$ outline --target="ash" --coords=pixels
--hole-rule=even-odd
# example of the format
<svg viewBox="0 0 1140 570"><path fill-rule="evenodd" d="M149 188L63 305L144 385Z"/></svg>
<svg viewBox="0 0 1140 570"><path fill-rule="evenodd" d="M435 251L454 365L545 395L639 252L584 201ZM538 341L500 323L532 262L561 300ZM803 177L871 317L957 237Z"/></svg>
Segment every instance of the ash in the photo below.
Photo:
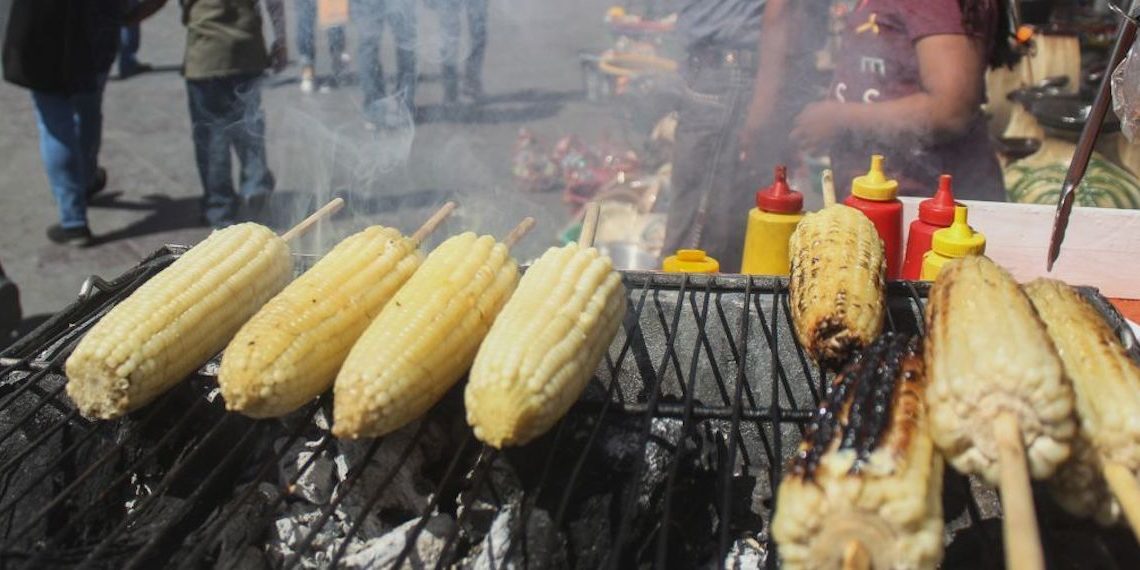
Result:
<svg viewBox="0 0 1140 570"><path fill-rule="evenodd" d="M724 561L724 568L730 570L750 570L765 566L768 556L768 551L762 543L752 536L734 541Z"/></svg>
<svg viewBox="0 0 1140 570"><path fill-rule="evenodd" d="M562 442L547 436L525 448L497 451L486 447L473 454L454 484L444 484L444 468L461 450L462 416L436 413L377 442L343 442L327 438L328 416L318 411L307 434L286 449L284 437L274 445L280 456L277 477L281 485L263 485L259 493L271 508L271 523L259 552L272 568L295 561L303 568L327 568L334 563L347 568L391 568L406 548L405 568L447 566L468 569L511 568L594 568L617 554L623 567L651 567L658 543L664 502L671 493L668 544L669 561L692 567L716 567L715 540L718 530L717 493L727 438L714 428L694 422L686 428L680 419L653 418L646 427L645 417L616 413L597 426L589 416L570 416ZM740 532L725 560L729 567L754 567L767 555L756 540ZM754 525L758 516L746 500L732 516L735 525ZM734 491L752 495L755 480L742 475L734 480ZM623 519L627 527L626 544L616 553L614 541ZM434 509L427 512L433 492L441 492ZM589 434L598 429L594 443L589 446ZM233 552L230 556L248 556L249 552Z"/></svg>
<svg viewBox="0 0 1140 570"><path fill-rule="evenodd" d="M438 461L447 436L436 426L413 423L377 442L375 452L369 457L372 441L356 442L335 440L328 435L329 421L324 409L314 415L313 426L319 437L301 440L281 452L278 477L280 481L296 481L289 485L274 519L266 550L269 559L279 565L299 553L294 550L310 539L311 545L301 553L300 566L307 568L329 567L339 549L345 550L340 563L348 567L381 567L394 561L405 547L407 535L420 519L410 514L423 512L436 482L426 479L427 465ZM418 534L409 562L431 564L438 559L445 538L455 524L450 516L430 516L425 529ZM280 449L286 442L283 437L274 446Z"/></svg>

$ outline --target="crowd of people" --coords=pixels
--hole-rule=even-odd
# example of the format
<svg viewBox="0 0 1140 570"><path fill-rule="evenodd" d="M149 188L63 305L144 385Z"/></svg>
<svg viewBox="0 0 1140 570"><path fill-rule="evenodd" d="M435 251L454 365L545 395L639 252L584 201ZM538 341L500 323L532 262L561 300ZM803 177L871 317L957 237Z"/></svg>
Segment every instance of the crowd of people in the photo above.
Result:
<svg viewBox="0 0 1140 570"><path fill-rule="evenodd" d="M41 157L58 211L58 222L47 227L47 237L54 243L86 247L95 241L87 217L87 202L106 187L108 174L98 163L103 126L102 101L105 84L117 59L117 78L125 79L151 70L151 65L139 61L140 23L163 8L169 0L13 0L4 42L3 63L5 80L31 90L39 131ZM186 34L182 73L185 80L195 158L202 188L202 220L216 229L259 216L276 184L266 159L265 117L261 102L261 82L267 70L280 72L289 64L284 0L183 0L179 2ZM355 61L349 54L344 24L327 26L332 78L318 86L315 66L318 0L295 0L296 45L300 61L300 90L306 93L345 84L354 63L363 95L364 126L373 131L403 125L408 112L414 117L417 70L417 6L415 0L347 0L347 20L354 30L357 47ZM461 94L477 103L483 96L482 69L487 37L487 0L427 0L438 13L443 34L440 56L445 105L459 104ZM380 56L383 28L390 27L395 38L397 69L394 90L387 90ZM460 80L460 47L463 14L471 37ZM266 46L262 14L263 6L271 26L273 42ZM241 164L236 185L232 173L232 156Z"/></svg>
<svg viewBox="0 0 1140 570"><path fill-rule="evenodd" d="M888 155L904 196L930 193L941 173L954 175L959 198L1004 200L1002 178L981 113L986 68L1013 63L1008 19L1001 0L834 0L830 2L798 2L794 0L673 0L677 10L676 37L685 52L680 63L685 95L679 106L665 251L698 246L722 261L724 270L736 270L746 224L731 223L773 166L805 151L829 155L841 193L872 153ZM5 80L30 89L40 135L40 152L60 218L46 233L56 243L86 246L94 240L86 216L87 201L106 186L108 174L99 165L103 88L116 58L119 77L131 77L149 68L138 60L139 23L162 8L168 0L13 0L3 55ZM288 60L284 0L180 0L186 39L183 65L197 166L203 191L202 217L210 226L223 227L258 214L276 185L267 163L260 86L266 69L283 70ZM354 68L363 97L363 119L368 129L380 131L403 124L416 108L418 8L416 0L347 0L346 26L326 26L332 71L321 83L315 69L319 0L294 0L302 92L341 87ZM483 98L482 69L487 42L488 0L424 0L439 15L442 38L439 57L445 104ZM842 42L826 98L820 100L798 80L825 36L836 5L843 7ZM385 27L395 38L395 85L387 86L379 52ZM267 47L262 28L263 5L271 24L273 41ZM469 48L461 61L461 30L464 17L470 35ZM235 186L230 166L234 154L240 163L240 178ZM347 30L354 32L355 52L350 51Z"/></svg>

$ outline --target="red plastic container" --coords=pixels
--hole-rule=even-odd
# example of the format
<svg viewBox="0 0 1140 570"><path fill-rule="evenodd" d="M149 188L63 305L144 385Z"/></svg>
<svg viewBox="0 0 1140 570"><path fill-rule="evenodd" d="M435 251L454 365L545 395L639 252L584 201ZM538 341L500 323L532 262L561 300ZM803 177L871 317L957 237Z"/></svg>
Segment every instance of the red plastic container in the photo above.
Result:
<svg viewBox="0 0 1140 570"><path fill-rule="evenodd" d="M918 216L910 225L901 275L903 279L916 280L920 279L924 253L931 250L934 231L951 226L954 220L955 201L952 190L952 176L942 175L939 181L939 188L933 197L920 202Z"/></svg>
<svg viewBox="0 0 1140 570"><path fill-rule="evenodd" d="M866 175L856 177L852 182L852 193L844 202L846 205L862 211L873 223L884 244L887 266L886 275L887 279L898 279L901 274L902 248L902 220L903 204L897 199L898 185L897 181L886 177L883 171L883 156L873 154L870 169Z"/></svg>

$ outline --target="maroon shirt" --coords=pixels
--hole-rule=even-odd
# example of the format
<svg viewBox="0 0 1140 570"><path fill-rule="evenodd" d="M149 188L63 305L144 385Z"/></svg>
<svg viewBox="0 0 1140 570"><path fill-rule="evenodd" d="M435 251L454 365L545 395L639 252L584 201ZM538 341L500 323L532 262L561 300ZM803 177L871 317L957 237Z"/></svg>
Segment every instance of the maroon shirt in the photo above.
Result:
<svg viewBox="0 0 1140 570"><path fill-rule="evenodd" d="M958 0L859 0L847 17L831 93L837 101L872 103L901 98L923 91L915 43L925 37L944 34L966 35ZM900 180L900 194L924 196L933 195L940 174L949 173L955 177L955 193L958 198L1005 201L1005 193L1000 168L986 129L981 109L967 134L955 140L938 144L918 145L912 140L903 141L886 139L866 132L846 135L831 148L831 157L838 189L845 194L850 191L851 178L867 173L870 154L885 154L888 174ZM989 23L977 35L989 43L995 39L998 9L991 1Z"/></svg>

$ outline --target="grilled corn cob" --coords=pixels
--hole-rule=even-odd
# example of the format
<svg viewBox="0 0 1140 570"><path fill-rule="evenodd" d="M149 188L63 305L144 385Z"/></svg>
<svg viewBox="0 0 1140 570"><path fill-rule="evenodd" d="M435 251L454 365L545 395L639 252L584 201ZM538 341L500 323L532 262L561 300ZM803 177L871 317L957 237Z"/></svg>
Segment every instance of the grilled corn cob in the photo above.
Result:
<svg viewBox="0 0 1140 570"><path fill-rule="evenodd" d="M337 373L353 344L389 300L423 261L415 242L391 228L373 226L345 239L310 269L271 300L238 332L225 351L218 375L218 383L228 409L256 418L277 417L293 411L331 387Z"/></svg>
<svg viewBox="0 0 1140 570"><path fill-rule="evenodd" d="M778 489L777 508L772 525L784 568L839 568L849 542L858 541L870 555L875 570L935 568L942 557L941 483L944 465L929 436L923 401L925 378L920 338L887 332L861 353L855 356L831 385L818 413Z"/></svg>
<svg viewBox="0 0 1140 570"><path fill-rule="evenodd" d="M582 392L617 331L625 311L625 289L609 258L601 255L594 248L582 249L575 243L559 248L551 248L526 271L516 291L492 326L476 357L465 392L467 419L479 439L497 448L507 445L521 445L543 434L562 417Z"/></svg>
<svg viewBox="0 0 1140 570"><path fill-rule="evenodd" d="M146 283L99 321L86 335L66 363L68 379L67 392L85 417L111 419L143 406L190 374L222 349L243 323L292 278L292 259L287 244L269 229L251 222L216 231Z"/></svg>
<svg viewBox="0 0 1140 570"><path fill-rule="evenodd" d="M884 315L885 260L882 243L872 223L861 212L843 205L834 205L804 217L790 238L791 270L789 283L792 314L798 341L822 367L838 369L855 353L872 342L881 331Z"/></svg>
<svg viewBox="0 0 1140 570"><path fill-rule="evenodd" d="M1135 478L1140 472L1140 368L1129 356L1112 330L1093 307L1068 285L1055 280L1039 279L1025 285L1025 290L1045 325L1056 347L1066 374L1073 386L1080 434L1075 444L1074 457L1058 471L1053 486L1058 503L1075 514L1095 517L1098 522L1108 525L1117 522L1122 515L1120 505L1109 492L1102 474L1104 462L1114 462L1127 468Z"/></svg>
<svg viewBox="0 0 1140 570"><path fill-rule="evenodd" d="M931 290L926 315L927 332L926 358L930 384L927 397L932 437L949 462L961 472L980 475L990 484L999 485L998 449L993 427L1000 414L1011 413L1017 417L1032 478L1047 479L1068 456L1076 428L1072 414L1073 396L1051 342L1032 305L1009 274L984 256L970 256L946 264Z"/></svg>
<svg viewBox="0 0 1140 570"><path fill-rule="evenodd" d="M334 435L345 438L374 437L394 431L423 414L451 388L471 365L479 345L518 281L517 267L505 245L498 243L490 236L478 236L469 232L449 239L428 255L422 265L389 302L352 348L334 383Z"/></svg>

